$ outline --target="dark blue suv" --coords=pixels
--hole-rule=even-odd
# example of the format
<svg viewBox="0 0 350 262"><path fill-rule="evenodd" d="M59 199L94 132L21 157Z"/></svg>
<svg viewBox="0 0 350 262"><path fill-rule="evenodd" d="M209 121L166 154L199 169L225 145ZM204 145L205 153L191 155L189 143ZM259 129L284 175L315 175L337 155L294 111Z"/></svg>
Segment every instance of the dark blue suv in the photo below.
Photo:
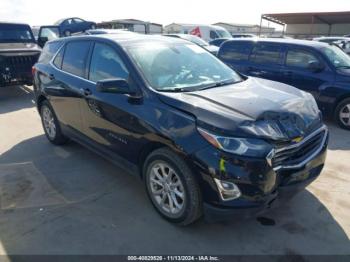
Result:
<svg viewBox="0 0 350 262"><path fill-rule="evenodd" d="M268 79L288 84L300 89L311 93L315 98L320 108L327 117L332 117L342 127L346 129L350 129L350 57L339 48L337 46L313 41L278 39L238 39L224 42L221 46L218 54L219 58L232 68L240 72L245 75Z"/></svg>
<svg viewBox="0 0 350 262"><path fill-rule="evenodd" d="M288 199L318 177L324 165L327 150L328 132L316 103L312 95L287 85L267 80L241 76L214 56L196 44L176 38L130 34L114 35L100 35L62 38L47 43L34 70L34 90L45 133L49 141L56 145L65 143L68 138L82 144L130 171L137 173L144 181L146 190L153 205L160 214L171 222L186 225L198 219L203 213L210 218L221 218L234 215L241 217L263 211L284 199Z"/></svg>

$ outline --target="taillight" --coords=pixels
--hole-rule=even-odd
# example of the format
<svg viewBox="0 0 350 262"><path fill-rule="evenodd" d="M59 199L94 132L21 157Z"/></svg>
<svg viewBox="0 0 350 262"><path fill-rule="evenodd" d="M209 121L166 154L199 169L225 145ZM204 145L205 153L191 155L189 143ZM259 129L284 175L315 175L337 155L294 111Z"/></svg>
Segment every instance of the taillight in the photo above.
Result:
<svg viewBox="0 0 350 262"><path fill-rule="evenodd" d="M36 69L33 65L32 67L32 74L34 77L36 70Z"/></svg>

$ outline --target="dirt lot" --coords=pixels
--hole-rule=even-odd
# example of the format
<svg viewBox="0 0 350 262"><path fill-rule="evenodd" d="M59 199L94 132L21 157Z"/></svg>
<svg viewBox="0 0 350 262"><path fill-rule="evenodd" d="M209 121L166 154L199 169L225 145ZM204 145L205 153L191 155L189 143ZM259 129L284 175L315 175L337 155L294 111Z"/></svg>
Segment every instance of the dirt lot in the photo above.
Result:
<svg viewBox="0 0 350 262"><path fill-rule="evenodd" d="M147 198L141 182L136 178L119 169L107 161L75 143L70 143L63 147L56 147L50 144L44 136L39 117L32 101L33 97L31 89L27 87L11 87L0 89L0 254L200 254L296 254L300 255L313 254L350 254L350 132L339 129L333 125L329 124L331 136L326 166L319 179L283 207L265 215L275 221L275 225L265 226L254 218L247 220L234 219L230 222L211 224L201 221L187 228L177 227L166 222L155 212Z"/></svg>

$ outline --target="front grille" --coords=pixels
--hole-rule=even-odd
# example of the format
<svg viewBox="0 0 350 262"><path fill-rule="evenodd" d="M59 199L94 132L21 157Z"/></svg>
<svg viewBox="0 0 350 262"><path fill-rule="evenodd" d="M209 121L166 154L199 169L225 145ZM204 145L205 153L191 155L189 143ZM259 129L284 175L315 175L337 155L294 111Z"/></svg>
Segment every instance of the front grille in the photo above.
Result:
<svg viewBox="0 0 350 262"><path fill-rule="evenodd" d="M31 67L36 63L38 59L38 55L34 55L23 55L15 56L17 55L9 56L3 56L1 60L2 60L0 67L2 67L2 70L5 70L7 67L12 73L21 72L31 72Z"/></svg>
<svg viewBox="0 0 350 262"><path fill-rule="evenodd" d="M272 165L275 169L286 167L296 167L302 163L306 161L321 149L324 145L327 134L327 130L324 128L322 128L307 137L302 141L298 143L276 149L275 154L272 160Z"/></svg>

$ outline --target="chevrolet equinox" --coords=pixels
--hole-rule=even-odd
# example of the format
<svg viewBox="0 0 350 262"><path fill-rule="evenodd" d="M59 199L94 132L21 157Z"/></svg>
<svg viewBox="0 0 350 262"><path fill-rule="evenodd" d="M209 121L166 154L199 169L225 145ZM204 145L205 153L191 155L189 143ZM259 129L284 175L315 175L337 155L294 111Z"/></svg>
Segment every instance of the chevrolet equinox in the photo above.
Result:
<svg viewBox="0 0 350 262"><path fill-rule="evenodd" d="M328 140L328 131L322 120L322 116L312 95L287 85L276 82L240 75L202 48L185 40L155 36L131 35L98 35L63 38L47 43L39 60L33 69L36 101L46 136L51 143L58 145L65 143L68 138L78 142L131 171L138 173L144 182L147 193L156 210L169 221L183 225L190 224L203 215L211 219L256 215L292 196L317 178L324 165Z"/></svg>

